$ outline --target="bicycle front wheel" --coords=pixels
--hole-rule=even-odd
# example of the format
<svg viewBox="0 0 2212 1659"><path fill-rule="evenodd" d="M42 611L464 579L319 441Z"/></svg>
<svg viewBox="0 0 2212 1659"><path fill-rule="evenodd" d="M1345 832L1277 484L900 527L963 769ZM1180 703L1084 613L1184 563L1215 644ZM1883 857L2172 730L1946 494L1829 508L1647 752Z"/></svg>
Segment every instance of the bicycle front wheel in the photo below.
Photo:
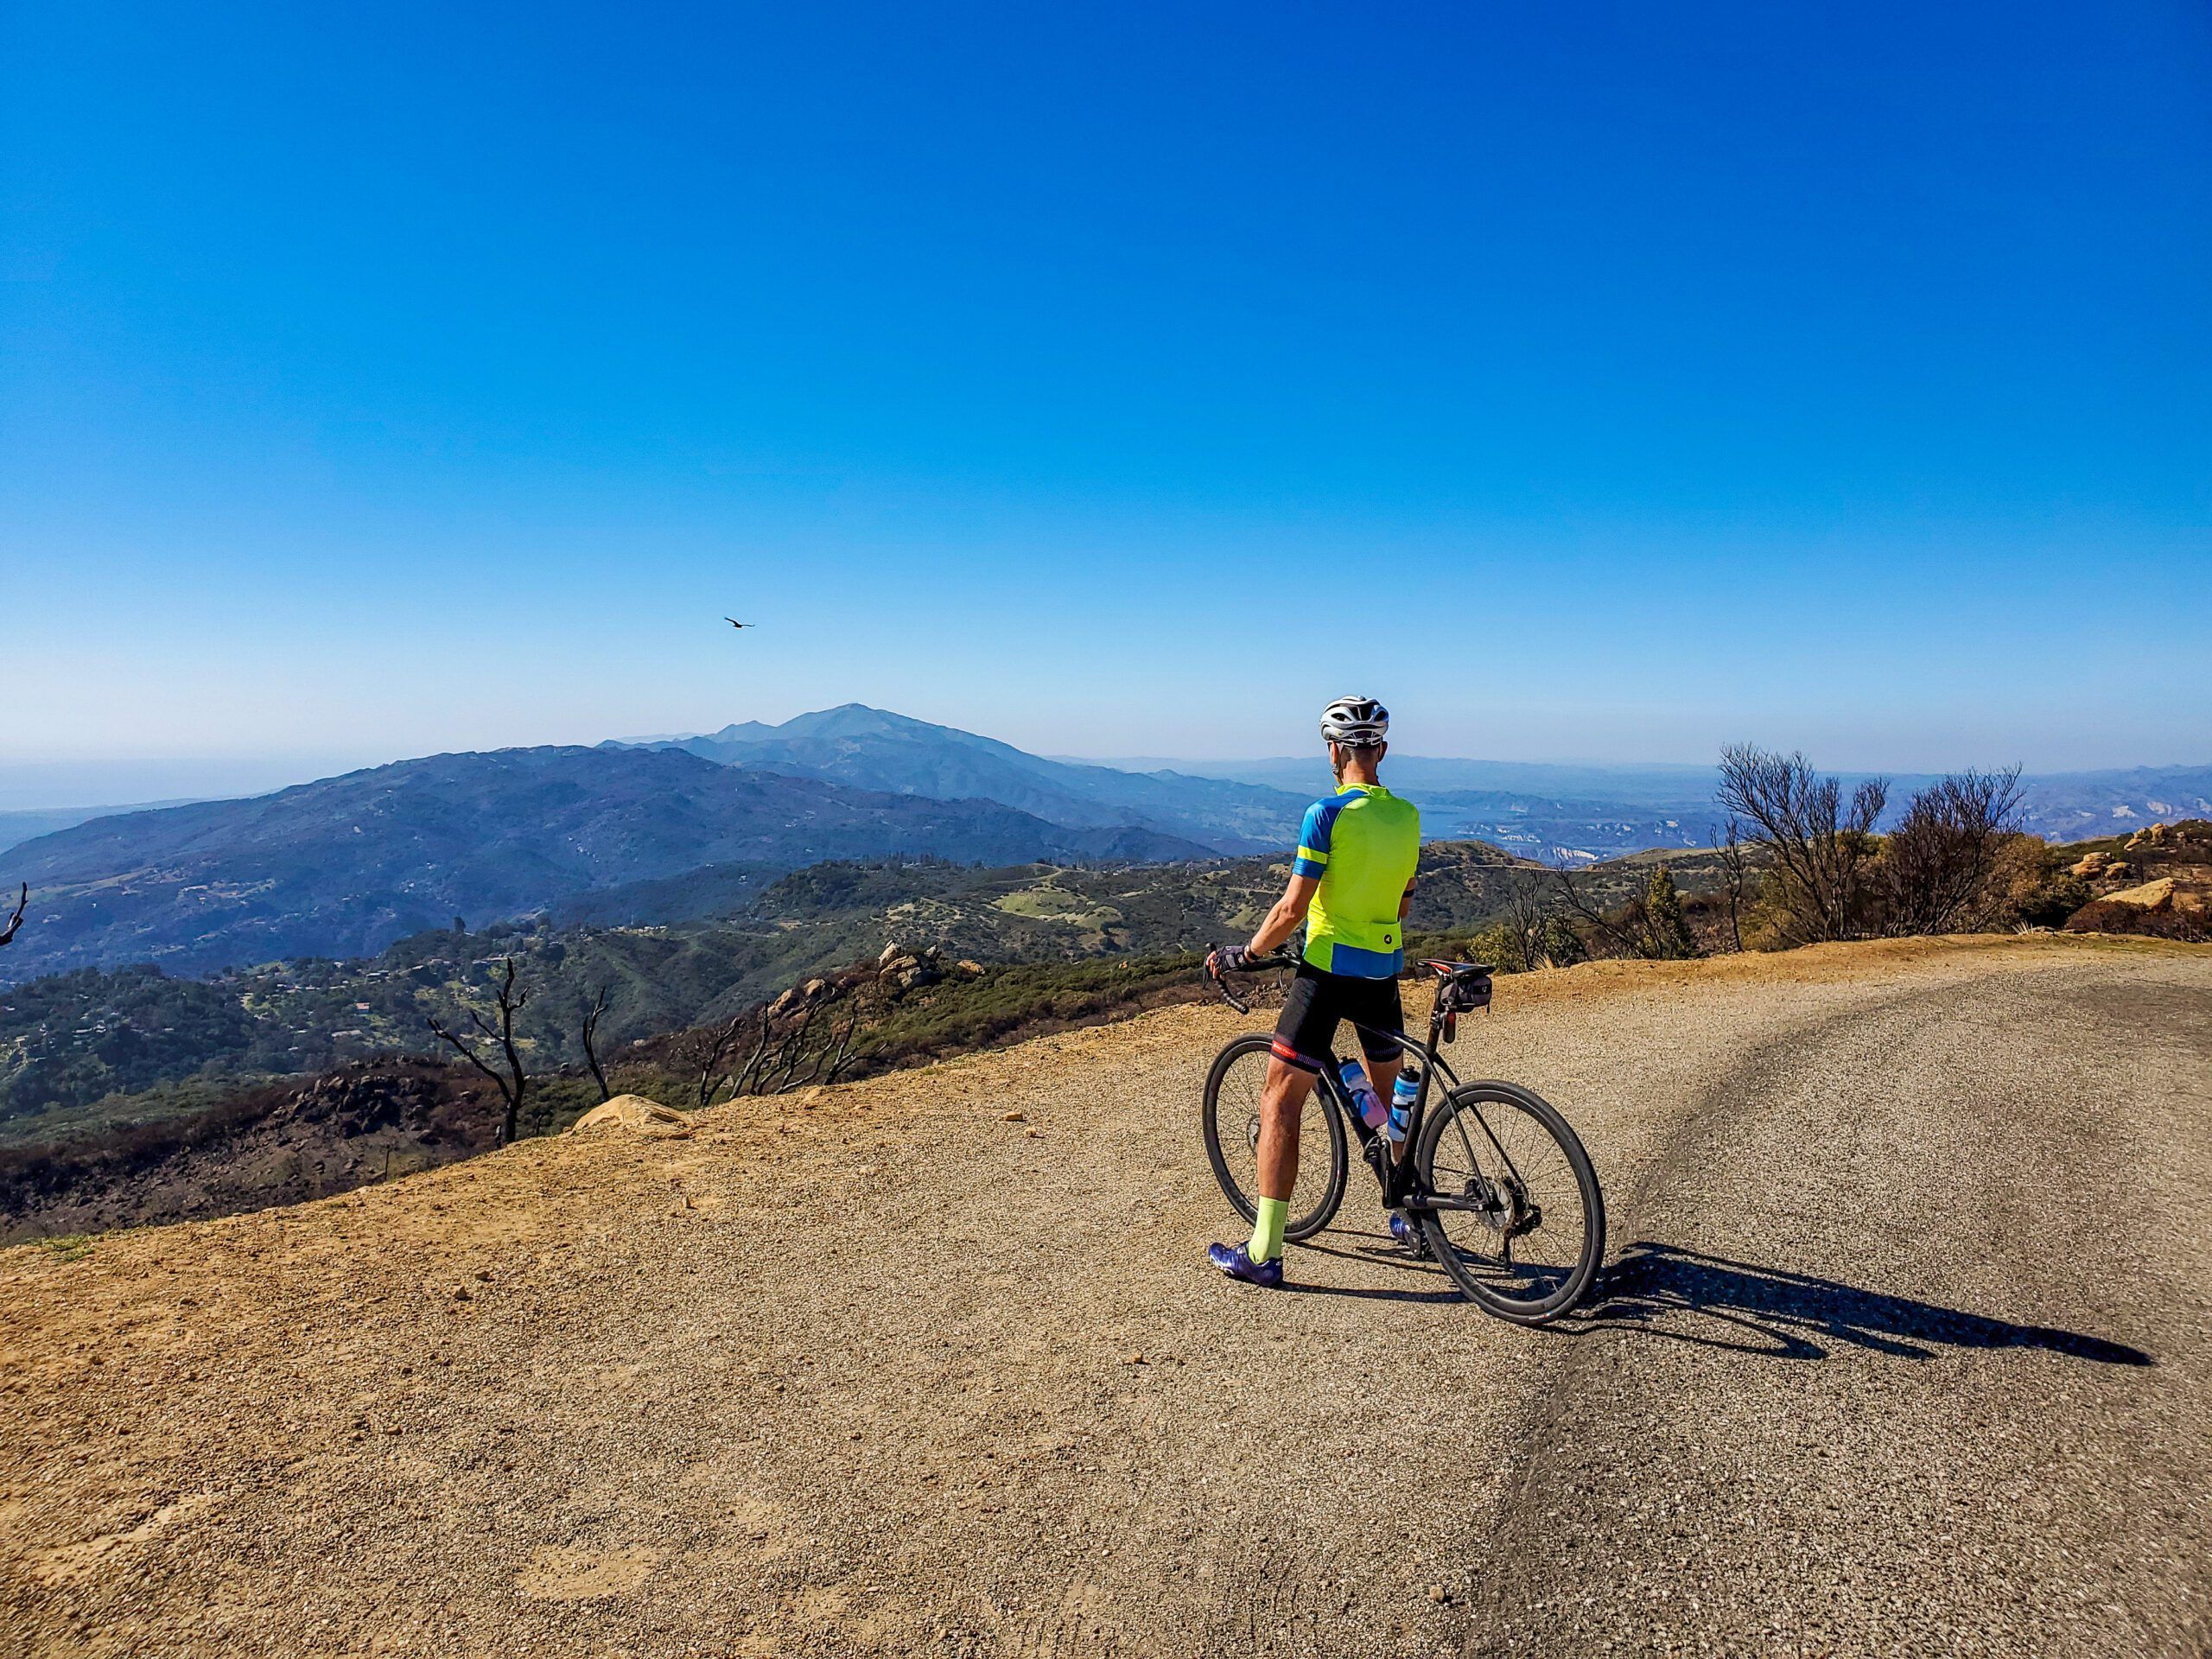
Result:
<svg viewBox="0 0 2212 1659"><path fill-rule="evenodd" d="M1445 1206L1421 1212L1430 1248L1463 1292L1489 1312L1516 1323L1539 1325L1569 1312L1586 1292L1599 1268L1605 1242L1602 1194L1586 1150L1560 1113L1533 1092L1508 1083L1480 1082L1455 1088L1425 1123L1416 1154L1422 1183Z"/></svg>
<svg viewBox="0 0 2212 1659"><path fill-rule="evenodd" d="M1271 1058L1271 1038L1255 1033L1233 1039L1216 1058L1205 1084L1202 1110L1202 1130L1208 1157L1223 1191L1238 1214L1249 1223L1256 1217L1256 1148L1260 1134L1262 1091ZM1301 1110L1298 1173L1289 1200L1285 1236L1300 1243L1323 1230L1333 1218L1344 1194L1349 1171L1345 1132L1342 1119L1318 1082Z"/></svg>

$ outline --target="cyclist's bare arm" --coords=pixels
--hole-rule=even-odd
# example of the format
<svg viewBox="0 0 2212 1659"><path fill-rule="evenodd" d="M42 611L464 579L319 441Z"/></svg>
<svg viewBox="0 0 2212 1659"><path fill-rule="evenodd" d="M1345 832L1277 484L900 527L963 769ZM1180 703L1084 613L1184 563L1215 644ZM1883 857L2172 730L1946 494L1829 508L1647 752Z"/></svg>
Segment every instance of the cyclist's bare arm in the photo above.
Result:
<svg viewBox="0 0 2212 1659"><path fill-rule="evenodd" d="M1284 895L1274 905L1250 941L1249 950L1255 956L1266 955L1278 949L1303 925L1313 897L1319 885L1319 877L1292 875Z"/></svg>

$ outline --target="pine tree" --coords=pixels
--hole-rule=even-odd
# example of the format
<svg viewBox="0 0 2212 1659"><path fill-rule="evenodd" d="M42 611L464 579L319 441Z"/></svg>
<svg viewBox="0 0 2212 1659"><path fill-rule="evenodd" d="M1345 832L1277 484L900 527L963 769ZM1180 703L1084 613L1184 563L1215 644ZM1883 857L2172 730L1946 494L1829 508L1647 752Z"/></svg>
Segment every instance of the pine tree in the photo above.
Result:
<svg viewBox="0 0 2212 1659"><path fill-rule="evenodd" d="M1654 870L1648 883L1644 905L1654 957L1669 959L1694 957L1699 952L1685 917L1681 898L1669 868L1662 863Z"/></svg>

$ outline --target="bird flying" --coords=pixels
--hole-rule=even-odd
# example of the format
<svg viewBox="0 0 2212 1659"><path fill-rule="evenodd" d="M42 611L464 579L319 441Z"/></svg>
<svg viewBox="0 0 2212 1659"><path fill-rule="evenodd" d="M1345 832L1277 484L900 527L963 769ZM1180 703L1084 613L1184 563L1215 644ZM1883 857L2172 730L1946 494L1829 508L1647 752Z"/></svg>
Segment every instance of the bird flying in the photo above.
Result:
<svg viewBox="0 0 2212 1659"><path fill-rule="evenodd" d="M738 621L734 619L726 616L724 620L728 622L734 628L741 629L757 625L753 625Z"/></svg>

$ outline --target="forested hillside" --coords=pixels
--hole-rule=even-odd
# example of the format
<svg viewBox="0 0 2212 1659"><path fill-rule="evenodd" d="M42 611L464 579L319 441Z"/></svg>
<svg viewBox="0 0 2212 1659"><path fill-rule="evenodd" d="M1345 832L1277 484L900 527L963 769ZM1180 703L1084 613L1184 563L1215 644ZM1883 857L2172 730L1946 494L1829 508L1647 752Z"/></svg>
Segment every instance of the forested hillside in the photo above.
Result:
<svg viewBox="0 0 2212 1659"><path fill-rule="evenodd" d="M728 1016L817 973L878 952L889 939L988 963L1048 963L1195 949L1247 934L1281 890L1287 869L1277 860L1255 858L1118 868L1023 865L977 870L933 860L826 863L782 876L726 918L662 925L560 925L541 919L475 931L425 930L365 959L306 958L182 978L146 964L48 976L0 991L0 1138L43 1135L60 1114L114 1095L203 1077L303 1074L391 1050L435 1052L424 1020L480 991L493 963L513 957L532 995L518 1027L534 1062L581 1065L581 1007L607 990L601 1043L607 1047ZM1428 932L1471 932L1501 913L1516 888L1542 874L1481 844L1438 843L1424 850L1414 924Z"/></svg>

